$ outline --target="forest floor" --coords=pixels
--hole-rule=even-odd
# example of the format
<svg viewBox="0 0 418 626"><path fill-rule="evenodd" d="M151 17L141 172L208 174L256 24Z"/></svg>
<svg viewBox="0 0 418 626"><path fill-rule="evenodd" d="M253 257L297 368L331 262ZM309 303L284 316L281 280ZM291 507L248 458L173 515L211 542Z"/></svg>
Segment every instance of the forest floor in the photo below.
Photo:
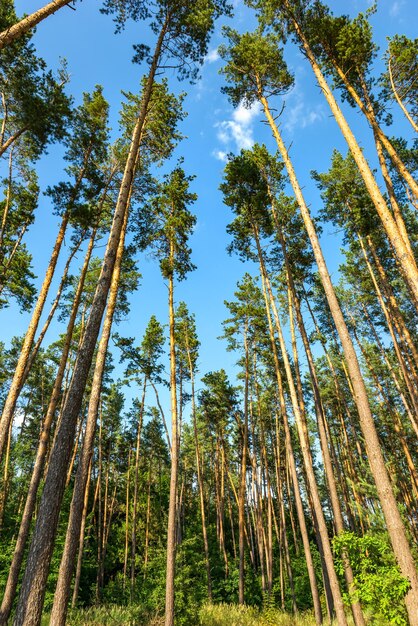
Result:
<svg viewBox="0 0 418 626"><path fill-rule="evenodd" d="M201 607L195 619L184 617L179 620L179 626L315 626L315 621L312 611L296 616L274 609L261 612L253 607L223 604L217 605L205 605ZM146 621L137 606L130 607L113 605L94 607L82 610L70 611L67 622L68 626L164 626L164 616L156 616ZM386 622L373 619L373 626L386 626ZM47 626L49 622L47 615L41 626ZM324 626L329 625L329 621L325 621Z"/></svg>

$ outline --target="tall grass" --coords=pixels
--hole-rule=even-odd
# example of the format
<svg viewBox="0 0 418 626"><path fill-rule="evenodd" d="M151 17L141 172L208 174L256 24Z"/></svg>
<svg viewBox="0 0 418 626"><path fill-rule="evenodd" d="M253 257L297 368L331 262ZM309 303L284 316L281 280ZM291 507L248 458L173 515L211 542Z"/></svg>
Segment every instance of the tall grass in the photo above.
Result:
<svg viewBox="0 0 418 626"><path fill-rule="evenodd" d="M201 609L199 613L200 622L200 626L314 626L315 620L311 613L302 614L296 617L273 608L261 612L257 609L253 607L235 605L221 604L216 605L206 604Z"/></svg>

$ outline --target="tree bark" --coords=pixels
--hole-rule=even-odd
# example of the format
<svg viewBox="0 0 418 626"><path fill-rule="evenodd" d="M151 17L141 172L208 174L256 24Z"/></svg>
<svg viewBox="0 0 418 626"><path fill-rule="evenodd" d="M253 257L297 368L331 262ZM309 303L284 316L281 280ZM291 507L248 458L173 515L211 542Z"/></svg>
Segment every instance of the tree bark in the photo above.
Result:
<svg viewBox="0 0 418 626"><path fill-rule="evenodd" d="M308 535L296 468L290 431L287 415L286 405L284 395L283 384L278 357L277 349L270 309L270 300L266 285L264 273L262 273L263 290L269 329L270 338L275 366L275 370L278 388L280 406L285 433L286 447L291 478L293 485L297 513L307 567L311 590L314 607L315 619L318 625L322 624L323 619L320 600ZM293 588L293 581L291 581L294 611L297 611ZM288 565L289 577L291 574L290 561ZM284 521L284 511L282 508L282 518ZM278 429L276 423L276 439ZM279 459L279 450L276 455Z"/></svg>
<svg viewBox="0 0 418 626"><path fill-rule="evenodd" d="M368 399L367 392L355 350L339 305L328 271L316 231L287 151L270 111L267 100L263 96L261 100L268 120L289 176L313 250L318 269L330 309L344 352L352 385L355 390L354 398L358 409L360 423L366 445L370 467L376 484L379 498L396 558L402 573L411 582L411 588L405 599L410 620L413 625L417 624L418 606L418 576L412 556L404 525L398 509L391 482L386 468ZM325 83L323 89L329 89L319 69L317 77L320 84ZM360 160L368 167L362 154ZM374 189L375 182L370 187Z"/></svg>
<svg viewBox="0 0 418 626"><path fill-rule="evenodd" d="M25 17L13 25L4 30L0 35L0 50L25 34L32 29L39 23L63 7L70 4L71 0L53 0L41 8Z"/></svg>
<svg viewBox="0 0 418 626"><path fill-rule="evenodd" d="M38 626L40 622L46 582L58 523L59 513L65 486L65 472L69 461L77 416L79 412L109 291L124 219L128 206L144 123L166 30L166 25L160 33L150 70L139 115L136 122L126 163L101 272L89 316L62 414L60 426L56 438L56 444L52 452L36 525L31 545L15 618L15 626Z"/></svg>
<svg viewBox="0 0 418 626"><path fill-rule="evenodd" d="M109 292L109 299L100 342L97 353L82 449L80 455L69 516L64 549L60 566L51 615L51 620L53 624L65 626L67 609L76 555L82 520L85 494L90 473L99 404L101 393L102 382L114 313L116 306L127 223L128 211L126 211L124 219Z"/></svg>
<svg viewBox="0 0 418 626"><path fill-rule="evenodd" d="M174 586L175 570L176 548L176 514L179 448L177 405L176 372L175 325L174 300L174 285L173 274L171 273L168 280L169 290L169 323L170 345L170 384L172 431L170 489L167 534L167 550L166 583L165 626L174 626L174 613L175 591ZM170 257L174 258L174 242L172 241L170 245Z"/></svg>

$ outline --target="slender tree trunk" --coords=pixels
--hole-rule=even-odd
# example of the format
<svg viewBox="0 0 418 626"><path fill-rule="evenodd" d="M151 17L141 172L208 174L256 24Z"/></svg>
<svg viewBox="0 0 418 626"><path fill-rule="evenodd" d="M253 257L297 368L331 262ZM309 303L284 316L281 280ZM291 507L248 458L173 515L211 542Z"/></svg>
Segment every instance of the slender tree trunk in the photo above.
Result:
<svg viewBox="0 0 418 626"><path fill-rule="evenodd" d="M0 230L0 261L3 263L5 255L2 252L3 243L6 227L8 215L11 203L11 195L13 176L13 147L9 154L8 165L7 194L6 192L5 204L3 209L1 225ZM2 138L4 135L4 125L7 117L7 113L5 111L3 122L2 133ZM6 108L4 98L4 94L2 94L3 106L3 111ZM3 140L0 141L3 143Z"/></svg>
<svg viewBox="0 0 418 626"><path fill-rule="evenodd" d="M95 239L95 233L93 233L86 251L85 257L71 311L59 364L50 400L44 420L36 457L21 522L18 536L0 611L0 625L7 624L15 595L25 548L35 507L37 493L44 469L51 429L60 397L62 393L62 385L70 351L74 327L78 311Z"/></svg>
<svg viewBox="0 0 418 626"><path fill-rule="evenodd" d="M270 111L266 99L262 97L262 103L268 120L290 178L313 250L318 269L332 316L340 338L349 371L351 382L355 390L354 398L357 406L360 423L366 445L369 464L376 484L379 498L396 558L402 573L411 582L411 588L407 594L405 601L411 623L415 626L418 620L418 576L412 556L404 525L398 509L391 482L386 468L368 399L367 392L361 372L357 356L344 319L329 275L316 232L314 225L286 149ZM322 89L329 89L318 67L317 78L321 85L325 83ZM320 74L322 84L318 79Z"/></svg>
<svg viewBox="0 0 418 626"><path fill-rule="evenodd" d="M313 70L314 74L347 143L362 177L389 239L396 253L399 263L403 270L404 276L415 301L415 306L418 306L418 271L414 260L410 255L394 218L391 213L379 188L367 161L336 101L324 77L306 38L299 24L291 14L291 20L301 44ZM290 10L288 0L284 0L286 7Z"/></svg>
<svg viewBox="0 0 418 626"><path fill-rule="evenodd" d="M0 157L4 154L9 147L14 144L14 142L28 130L28 127L25 126L20 129L8 138L5 142L1 144L0 149Z"/></svg>
<svg viewBox="0 0 418 626"><path fill-rule="evenodd" d="M130 584L130 601L133 602L134 595L135 577L136 553L137 514L138 504L139 478L139 472L140 450L143 419L147 382L147 377L144 381L137 431L134 476L133 505L131 537L131 561Z"/></svg>
<svg viewBox="0 0 418 626"><path fill-rule="evenodd" d="M96 604L98 605L100 601L101 590L100 577L100 565L102 558L102 486L103 464L102 437L102 404L101 397L100 395L99 421L98 452L97 487L96 485L97 497L97 564L98 562L96 577L96 591L95 596Z"/></svg>
<svg viewBox="0 0 418 626"><path fill-rule="evenodd" d="M128 467L126 477L126 489L125 512L125 546L124 557L123 580L123 590L125 591L126 586L127 572L128 561L129 545L129 513L130 491L130 478L131 456L131 448L129 448L128 459Z"/></svg>
<svg viewBox="0 0 418 626"><path fill-rule="evenodd" d="M59 304L62 293L67 281L68 274L71 262L78 251L84 238L81 236L77 243L73 248L68 258L63 271L58 289L53 303L39 335L33 346L27 361L21 384L21 388L22 388L28 376L45 336ZM88 252L92 246L93 246L96 234L96 230L92 233L88 247Z"/></svg>
<svg viewBox="0 0 418 626"><path fill-rule="evenodd" d="M196 465L199 495L201 519L202 525L202 533L205 555L205 561L207 576L207 580L208 598L211 603L212 600L212 592L211 573L207 532L204 496L203 480L201 466L200 444L199 443L196 412L195 399L195 389L194 370L189 347L188 336L186 336L186 347L191 386L192 417L193 425L195 447Z"/></svg>
<svg viewBox="0 0 418 626"><path fill-rule="evenodd" d="M80 534L83 512L85 490L89 479L99 405L101 394L102 382L114 313L116 306L127 223L128 211L125 214L109 292L109 298L101 337L97 353L86 423L85 433L76 476L69 516L64 550L61 562L51 615L51 619L56 626L61 624L65 625L67 608L69 598L77 548L77 541Z"/></svg>
<svg viewBox="0 0 418 626"><path fill-rule="evenodd" d="M56 438L56 444L52 452L36 525L30 549L15 619L15 626L39 626L45 591L45 584L49 569L65 484L65 473L69 461L77 416L79 412L109 291L125 213L128 209L128 205L143 128L164 38L167 26L165 25L160 33L150 70L139 115L133 132L129 154L127 159L101 272L89 316L62 414L60 426Z"/></svg>
<svg viewBox="0 0 418 626"><path fill-rule="evenodd" d="M316 414L322 454L336 531L337 535L344 533L344 525L335 476L328 444L325 424L326 420L319 389L319 384L316 374L316 370L307 333L305 327L294 283L284 237L277 220L277 216L273 215L280 244L282 248L285 262L290 299L289 305L291 322L293 322L291 314L292 302L295 307L296 315L299 331L301 335L307 359L313 392L315 409ZM355 595L354 575L347 554L343 554L343 562L345 578L349 592ZM359 601L352 601L351 608L356 626L365 626L365 621ZM296 358L296 342L293 336L293 342L295 354L295 367L299 380L299 386L301 390L299 369Z"/></svg>
<svg viewBox="0 0 418 626"><path fill-rule="evenodd" d="M2 528L3 524L5 510L8 492L9 477L10 469L10 452L12 433L13 422L11 422L9 427L9 431L7 441L5 460L4 462L3 481L2 490L0 498L0 529Z"/></svg>
<svg viewBox="0 0 418 626"><path fill-rule="evenodd" d="M245 327L244 332L245 366L244 406L244 423L240 424L241 428L241 464L238 509L239 507L239 583L238 592L239 604L244 604L245 600L244 590L245 578L245 543L244 538L245 516L245 505L246 485L247 463L248 429L248 407L249 385L249 355L247 333L247 327Z"/></svg>
<svg viewBox="0 0 418 626"><path fill-rule="evenodd" d="M4 406L0 422L0 460L1 460L6 442L9 428L14 412L19 393L21 389L26 366L30 353L35 335L52 280L68 222L69 217L67 212L63 218L40 292L26 333L13 378Z"/></svg>
<svg viewBox="0 0 418 626"><path fill-rule="evenodd" d="M401 109L411 125L415 132L418 133L418 126L413 119L406 108L401 99L394 83L391 65L391 59L389 59L388 64L388 69L392 90L394 94L396 100Z"/></svg>
<svg viewBox="0 0 418 626"><path fill-rule="evenodd" d="M315 573L308 535L296 468L290 431L287 416L286 405L284 395L283 384L278 357L276 343L270 309L270 301L266 285L264 273L262 273L263 290L268 321L270 338L274 360L276 376L277 380L280 405L285 433L286 447L290 472L293 485L297 512L299 524L307 567L311 590L314 607L315 619L318 626L323 622L321 606ZM282 518L284 521L284 509L282 512ZM294 610L296 607L296 602L294 598Z"/></svg>
<svg viewBox="0 0 418 626"><path fill-rule="evenodd" d="M78 546L78 552L76 570L72 599L72 608L76 607L80 585L83 554L84 550L85 534L88 506L89 490L91 479L91 466L90 464L88 478L84 498L82 518Z"/></svg>
<svg viewBox="0 0 418 626"><path fill-rule="evenodd" d="M175 570L176 548L176 512L177 492L179 449L177 406L176 371L175 326L174 299L174 287L173 274L170 274L168 283L169 287L169 323L170 345L170 385L172 426L171 467L170 489L168 519L167 534L167 558L166 583L165 626L174 626L174 613L175 591L174 586ZM174 258L174 242L171 242L170 258Z"/></svg>
<svg viewBox="0 0 418 626"><path fill-rule="evenodd" d="M13 25L4 30L0 35L0 50L25 34L32 29L43 20L57 11L64 6L69 5L72 0L53 0L40 9L25 17Z"/></svg>
<svg viewBox="0 0 418 626"><path fill-rule="evenodd" d="M395 332L393 325L394 319L394 315L391 315L385 302L384 298L367 254L364 243L360 235L358 235L360 245L366 265L370 275L383 313L391 336L393 345L401 370L406 387L407 388L412 405L415 411L414 423L418 414L418 400L415 383L417 382L416 377L409 371L405 362L404 356L401 351ZM380 275L382 282L385 277L386 276Z"/></svg>
<svg viewBox="0 0 418 626"><path fill-rule="evenodd" d="M363 79L362 84L362 88L366 103L362 101L359 95L349 81L341 68L331 59L334 67L345 86L348 92L369 122L372 128L375 138L385 149L398 173L405 181L409 186L415 197L418 197L418 185L405 166L392 144L379 125L375 115L373 107L369 96L367 87ZM379 150L376 143L377 150Z"/></svg>
<svg viewBox="0 0 418 626"><path fill-rule="evenodd" d="M334 567L332 551L315 476L314 474L308 434L299 405L290 364L277 311L266 270L258 236L258 231L254 226L254 231L260 264L260 270L269 295L270 303L272 308L288 383L292 405L298 432L304 464L307 475L309 488L311 495L317 520L318 528L323 547L325 560L333 596L337 619L340 626L348 626L344 610L344 606L337 576Z"/></svg>
<svg viewBox="0 0 418 626"><path fill-rule="evenodd" d="M149 461L148 481L147 490L147 500L146 517L145 536L144 559L144 581L146 578L148 562L149 536L149 531L151 508L151 487L152 465L152 454Z"/></svg>

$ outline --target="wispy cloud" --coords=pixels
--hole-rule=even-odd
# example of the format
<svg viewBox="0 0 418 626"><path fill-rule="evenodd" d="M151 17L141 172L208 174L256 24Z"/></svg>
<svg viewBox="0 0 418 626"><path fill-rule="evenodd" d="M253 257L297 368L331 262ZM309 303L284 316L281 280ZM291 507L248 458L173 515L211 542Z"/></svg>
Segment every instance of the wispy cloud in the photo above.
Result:
<svg viewBox="0 0 418 626"><path fill-rule="evenodd" d="M405 4L405 0L395 0L391 6L389 10L389 14L392 18L397 17L400 13L402 9Z"/></svg>
<svg viewBox="0 0 418 626"><path fill-rule="evenodd" d="M213 63L219 60L220 58L220 56L217 48L210 50L209 51L205 57L205 63Z"/></svg>
<svg viewBox="0 0 418 626"><path fill-rule="evenodd" d="M223 162L227 162L228 158L227 157L227 152L220 150L214 150L212 153L213 156L217 159Z"/></svg>
<svg viewBox="0 0 418 626"><path fill-rule="evenodd" d="M283 127L287 132L292 133L297 129L303 129L325 119L325 113L323 103L318 103L313 106L309 104L302 90L296 81L295 87L287 97L285 102L286 104L283 115L284 119L283 123Z"/></svg>
<svg viewBox="0 0 418 626"><path fill-rule="evenodd" d="M217 138L225 147L231 149L234 147L238 152L242 149L249 149L254 145L253 130L253 124L255 120L260 113L260 108L257 102L248 109L241 103L236 110L234 110L230 119L224 120L215 124L217 131ZM225 160L227 153L223 150L218 150L213 153L219 160Z"/></svg>

